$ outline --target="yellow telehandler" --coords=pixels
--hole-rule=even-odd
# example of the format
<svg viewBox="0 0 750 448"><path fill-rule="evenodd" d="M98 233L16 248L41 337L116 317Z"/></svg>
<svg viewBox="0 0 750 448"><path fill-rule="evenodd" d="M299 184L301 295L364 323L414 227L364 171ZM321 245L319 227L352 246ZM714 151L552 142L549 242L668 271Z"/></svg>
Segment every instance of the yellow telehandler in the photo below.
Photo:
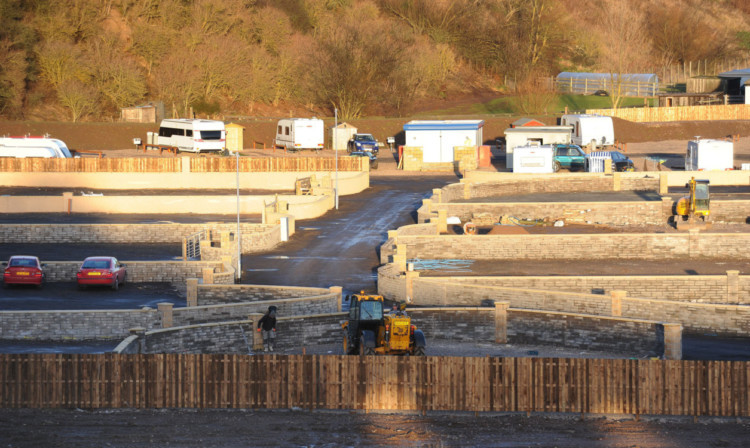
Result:
<svg viewBox="0 0 750 448"><path fill-rule="evenodd" d="M359 294L352 294L345 299L349 302L349 319L341 325L344 331L343 346L344 354L376 355L374 354L424 356L426 345L424 333L411 323L411 318L406 314L404 305L385 313L383 296L377 295L366 295L363 291Z"/></svg>

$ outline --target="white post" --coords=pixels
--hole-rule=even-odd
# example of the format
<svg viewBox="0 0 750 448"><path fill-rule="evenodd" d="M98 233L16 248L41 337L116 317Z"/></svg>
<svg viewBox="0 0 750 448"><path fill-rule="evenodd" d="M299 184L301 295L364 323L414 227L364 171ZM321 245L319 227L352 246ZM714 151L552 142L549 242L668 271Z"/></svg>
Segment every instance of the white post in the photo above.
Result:
<svg viewBox="0 0 750 448"><path fill-rule="evenodd" d="M241 247L240 218L240 188L239 165L239 148L236 152L236 175L237 197L236 203L237 211L237 228L236 232L237 256L238 257L237 262L236 280L241 281L242 272L241 265Z"/></svg>
<svg viewBox="0 0 750 448"><path fill-rule="evenodd" d="M337 108L335 108L335 115L334 138L335 163L335 185L334 189L335 197L335 207L337 211L339 208L339 204L338 181L338 159L337 136Z"/></svg>

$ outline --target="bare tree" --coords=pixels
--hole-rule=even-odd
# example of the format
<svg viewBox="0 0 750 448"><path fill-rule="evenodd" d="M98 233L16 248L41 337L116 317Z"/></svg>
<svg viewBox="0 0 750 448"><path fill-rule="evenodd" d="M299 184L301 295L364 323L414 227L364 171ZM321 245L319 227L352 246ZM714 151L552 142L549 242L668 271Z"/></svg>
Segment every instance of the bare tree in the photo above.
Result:
<svg viewBox="0 0 750 448"><path fill-rule="evenodd" d="M66 81L60 85L57 91L58 100L70 113L71 121L76 122L84 116L94 111L97 103L97 94L95 89L76 79L72 79Z"/></svg>
<svg viewBox="0 0 750 448"><path fill-rule="evenodd" d="M610 89L609 93L613 108L619 108L626 93L624 89L625 75L631 73L637 73L649 64L650 46L644 31L644 18L642 12L636 9L630 2L619 1L600 4L600 11L602 22L601 49L600 59L602 68L610 75Z"/></svg>

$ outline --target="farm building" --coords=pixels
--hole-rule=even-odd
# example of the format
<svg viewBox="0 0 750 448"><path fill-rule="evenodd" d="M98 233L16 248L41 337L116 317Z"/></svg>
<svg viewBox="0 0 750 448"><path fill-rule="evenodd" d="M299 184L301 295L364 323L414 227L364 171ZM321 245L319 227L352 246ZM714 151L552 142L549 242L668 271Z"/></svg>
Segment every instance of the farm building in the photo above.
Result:
<svg viewBox="0 0 750 448"><path fill-rule="evenodd" d="M121 111L121 122L146 123L157 123L164 119L164 106L163 102L158 102L154 103L149 103L144 105L122 108Z"/></svg>
<svg viewBox="0 0 750 448"><path fill-rule="evenodd" d="M599 91L610 92L614 90L619 78L621 80L621 89L624 96L644 97L655 96L659 89L659 80L657 75L653 74L626 74L592 73L562 72L557 75L555 83L558 90L563 93L584 94L584 95L593 94Z"/></svg>
<svg viewBox="0 0 750 448"><path fill-rule="evenodd" d="M483 144L483 120L437 120L435 121L411 121L403 126L405 133L405 146L414 147L421 147L423 152L423 162L428 163L454 162L454 147L471 146L478 146Z"/></svg>
<svg viewBox="0 0 750 448"><path fill-rule="evenodd" d="M670 93L657 95L659 107L696 106L701 105L717 105L724 104L724 94L721 92L713 92L711 93Z"/></svg>
<svg viewBox="0 0 750 448"><path fill-rule="evenodd" d="M750 95L746 94L747 85L750 85L750 68L746 69L739 69L721 73L717 76L722 80L723 89L726 94L729 95L729 102L734 103L744 103L748 104L750 100Z"/></svg>
<svg viewBox="0 0 750 448"><path fill-rule="evenodd" d="M523 126L521 127L512 127L505 130L506 167L512 167L514 148L531 144L547 145L552 144L568 144L571 140L571 136L572 126Z"/></svg>

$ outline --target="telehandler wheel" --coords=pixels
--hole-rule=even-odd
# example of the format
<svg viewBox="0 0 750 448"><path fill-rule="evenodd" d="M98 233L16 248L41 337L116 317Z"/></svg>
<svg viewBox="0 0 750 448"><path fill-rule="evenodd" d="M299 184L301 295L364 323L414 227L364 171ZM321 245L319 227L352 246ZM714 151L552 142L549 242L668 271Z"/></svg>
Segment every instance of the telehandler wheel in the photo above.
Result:
<svg viewBox="0 0 750 448"><path fill-rule="evenodd" d="M359 354L363 356L368 356L375 355L375 352L374 348L370 347L366 347L364 344L360 344L359 350Z"/></svg>
<svg viewBox="0 0 750 448"><path fill-rule="evenodd" d="M343 343L343 353L346 355L350 355L355 353L356 349L350 345L349 337L348 332L344 332Z"/></svg>
<svg viewBox="0 0 750 448"><path fill-rule="evenodd" d="M413 356L425 356L425 347L423 346L418 346L416 347L415 347L413 352Z"/></svg>

